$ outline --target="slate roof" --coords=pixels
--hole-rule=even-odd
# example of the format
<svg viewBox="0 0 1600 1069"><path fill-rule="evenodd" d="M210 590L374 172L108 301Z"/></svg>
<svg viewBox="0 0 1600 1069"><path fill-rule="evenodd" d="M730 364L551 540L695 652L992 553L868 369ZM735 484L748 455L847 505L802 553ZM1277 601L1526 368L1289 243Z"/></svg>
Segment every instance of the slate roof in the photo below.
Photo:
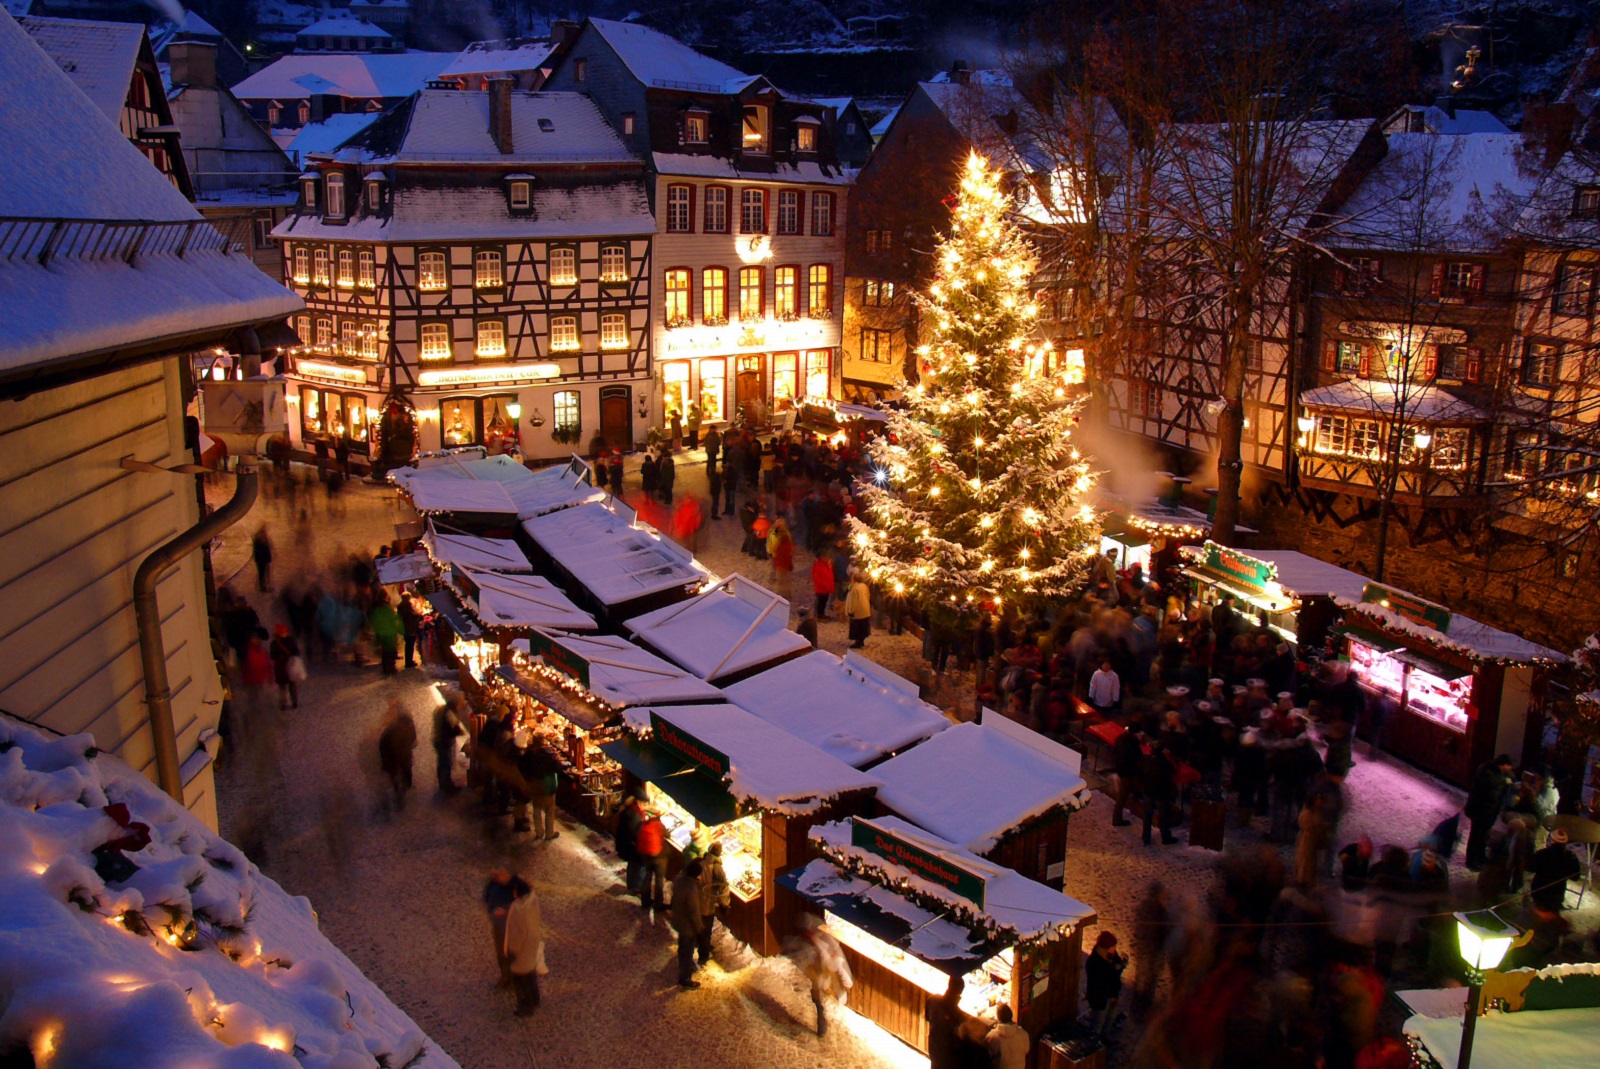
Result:
<svg viewBox="0 0 1600 1069"><path fill-rule="evenodd" d="M520 39L475 41L469 44L440 72L440 77L457 77L534 70L543 66L553 53L554 47L548 38L525 38Z"/></svg>
<svg viewBox="0 0 1600 1069"><path fill-rule="evenodd" d="M637 162L591 99L580 93L556 92L546 93L516 92L511 94L513 152L500 153L489 132L489 94L451 90L425 90L416 96L402 141L393 155L396 162L483 161L498 163L630 163Z"/></svg>
<svg viewBox="0 0 1600 1069"><path fill-rule="evenodd" d="M329 94L358 99L402 98L418 91L455 57L455 53L402 52L398 53L311 53L286 55L234 86L233 93L242 100L303 100L315 94Z"/></svg>
<svg viewBox="0 0 1600 1069"><path fill-rule="evenodd" d="M680 41L642 25L591 18L588 23L613 49L636 78L646 86L673 88L690 85L720 92L736 92L750 82L752 77L728 65L696 51Z"/></svg>
<svg viewBox="0 0 1600 1069"><path fill-rule="evenodd" d="M114 124L120 120L145 32L144 27L138 24L27 16L20 20L21 26Z"/></svg>

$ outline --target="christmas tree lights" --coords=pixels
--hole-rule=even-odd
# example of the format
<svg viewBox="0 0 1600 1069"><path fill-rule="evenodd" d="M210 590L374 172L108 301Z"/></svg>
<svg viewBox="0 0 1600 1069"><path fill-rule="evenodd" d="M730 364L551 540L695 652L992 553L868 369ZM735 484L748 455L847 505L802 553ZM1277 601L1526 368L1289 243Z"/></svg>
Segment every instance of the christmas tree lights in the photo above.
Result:
<svg viewBox="0 0 1600 1069"><path fill-rule="evenodd" d="M948 233L936 249L937 274L919 303L933 329L930 342L918 350L926 369L921 382L905 387L906 410L889 416L888 435L871 443L875 481L861 493L871 523L850 520L856 554L872 579L947 622L969 618L984 605L1021 608L1077 593L1100 535L1093 508L1080 499L1093 487L1094 475L1070 441L1078 405L1064 400L1065 371L1038 374L1050 347L1036 336L1037 309L1028 290L1036 262L1022 234L1009 222L1012 201L985 160L970 155Z"/></svg>

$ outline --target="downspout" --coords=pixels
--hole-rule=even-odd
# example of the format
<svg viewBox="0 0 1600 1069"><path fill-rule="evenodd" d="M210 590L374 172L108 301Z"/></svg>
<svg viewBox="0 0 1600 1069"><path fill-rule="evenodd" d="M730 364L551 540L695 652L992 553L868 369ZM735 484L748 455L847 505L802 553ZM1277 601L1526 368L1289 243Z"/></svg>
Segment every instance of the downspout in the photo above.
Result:
<svg viewBox="0 0 1600 1069"><path fill-rule="evenodd" d="M226 504L151 553L139 566L134 578L133 597L145 685L145 702L154 745L159 787L180 804L184 804L183 787L159 609L156 589L159 578L191 551L203 545L247 514L257 498L259 484L253 457L247 454L239 456L236 491Z"/></svg>

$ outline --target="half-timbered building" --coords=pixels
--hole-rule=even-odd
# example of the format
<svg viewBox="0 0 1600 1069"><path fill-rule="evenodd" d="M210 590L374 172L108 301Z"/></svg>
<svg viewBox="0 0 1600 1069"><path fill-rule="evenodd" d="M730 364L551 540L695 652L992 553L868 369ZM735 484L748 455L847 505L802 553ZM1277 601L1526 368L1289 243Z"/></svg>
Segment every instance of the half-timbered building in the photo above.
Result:
<svg viewBox="0 0 1600 1069"><path fill-rule="evenodd" d="M530 457L554 457L599 433L611 444L630 445L642 436L636 409L648 395L651 366L651 217L642 166L589 99L575 93L518 93L502 78L486 92L423 90L307 170L298 211L277 228L289 284L306 298L307 312L296 320L302 344L292 364L290 396L294 443L305 449L344 441L353 452L371 454L377 437L383 453L378 465L406 462L413 450L482 443L498 451L517 445Z"/></svg>
<svg viewBox="0 0 1600 1069"><path fill-rule="evenodd" d="M649 161L656 226L652 282L656 372L650 411L653 422L698 414L706 424L728 421L740 413L759 421L807 396L838 398L846 199L850 178L838 162L829 108L784 94L760 76L748 76L651 29L591 18L584 24L546 83L548 89L588 93L627 146Z"/></svg>

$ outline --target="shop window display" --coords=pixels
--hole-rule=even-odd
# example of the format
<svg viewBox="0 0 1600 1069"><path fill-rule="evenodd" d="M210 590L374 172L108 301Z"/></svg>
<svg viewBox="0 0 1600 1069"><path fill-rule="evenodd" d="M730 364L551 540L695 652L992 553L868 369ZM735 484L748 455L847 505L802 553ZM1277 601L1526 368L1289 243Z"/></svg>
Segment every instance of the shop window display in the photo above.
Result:
<svg viewBox="0 0 1600 1069"><path fill-rule="evenodd" d="M890 945L828 911L825 915L827 927L842 944L917 986L932 996L942 996L948 986L949 976L937 968ZM959 1006L965 1012L973 1016L992 1017L999 1006L1009 1004L1009 992L1014 963L1014 951L1007 947L979 968L964 975L965 986Z"/></svg>
<svg viewBox="0 0 1600 1069"><path fill-rule="evenodd" d="M812 350L806 352L805 381L805 397L826 398L830 396L830 353L826 350Z"/></svg>
<svg viewBox="0 0 1600 1069"><path fill-rule="evenodd" d="M461 446L475 444L477 440L475 401L471 399L449 399L441 402L441 430L443 443L447 447Z"/></svg>
<svg viewBox="0 0 1600 1069"><path fill-rule="evenodd" d="M685 361L675 361L663 364L663 387L664 415L669 420L674 412L686 416L689 400L689 364Z"/></svg>
<svg viewBox="0 0 1600 1069"><path fill-rule="evenodd" d="M797 395L798 357L797 353L776 353L773 358L773 395L775 408L782 410L794 407L795 399Z"/></svg>
<svg viewBox="0 0 1600 1069"><path fill-rule="evenodd" d="M754 815L744 817L719 826L707 828L652 783L647 788L649 804L659 812L670 839L682 852L696 840L703 849L713 843L722 843L724 869L732 892L742 901L750 901L761 895L762 855L762 829L759 817Z"/></svg>
<svg viewBox="0 0 1600 1069"><path fill-rule="evenodd" d="M726 361L720 358L703 360L700 363L700 404L702 419L706 422L718 422L725 419L726 387Z"/></svg>

